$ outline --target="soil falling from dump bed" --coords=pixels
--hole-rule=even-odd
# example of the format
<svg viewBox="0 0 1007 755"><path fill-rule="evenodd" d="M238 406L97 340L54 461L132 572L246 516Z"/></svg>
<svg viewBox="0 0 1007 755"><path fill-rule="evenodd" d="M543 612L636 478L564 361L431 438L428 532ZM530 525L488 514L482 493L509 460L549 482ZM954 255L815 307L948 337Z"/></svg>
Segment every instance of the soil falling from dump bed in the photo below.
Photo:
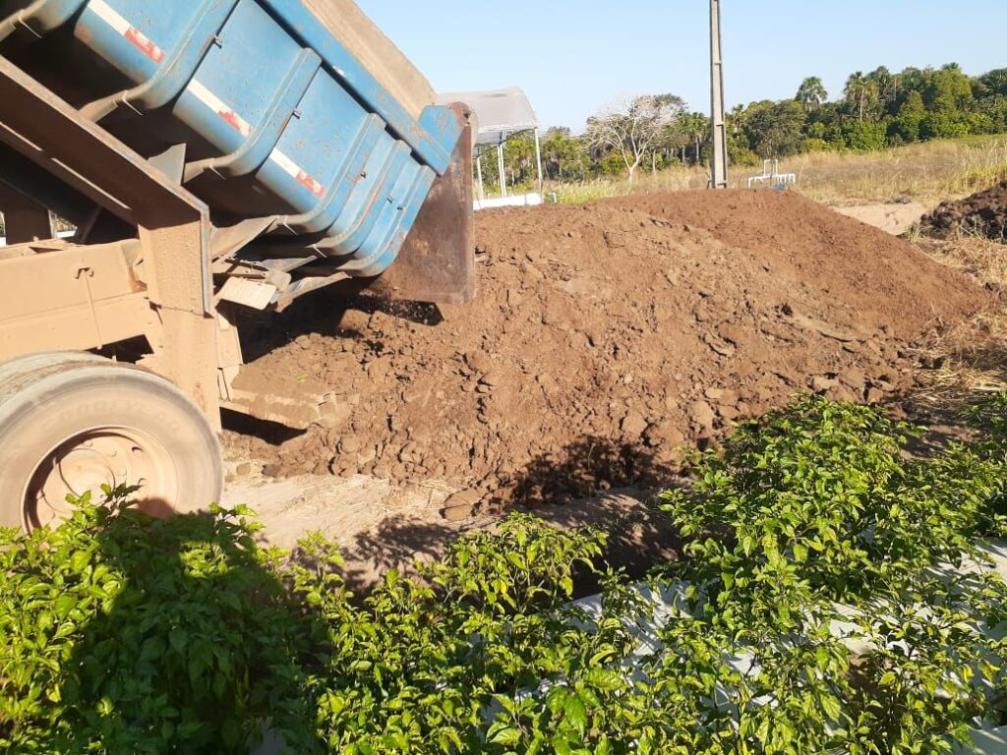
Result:
<svg viewBox="0 0 1007 755"><path fill-rule="evenodd" d="M260 358L251 369L277 383L307 381L324 385L340 403L329 424L276 446L232 432L227 438L233 452L258 458L275 477L300 473L366 474L397 481L446 480L468 500L485 496L526 501L582 496L622 485L660 483L673 467L681 446L706 443L735 422L785 404L794 393L811 390L850 400L879 401L913 380L905 348L944 324L961 321L986 305L986 294L964 277L929 260L913 246L791 193L730 191L637 196L585 205L503 210L477 215L479 294L474 304L452 307L384 303L365 295L344 312L337 292L323 293L286 312L270 331L293 339Z"/></svg>

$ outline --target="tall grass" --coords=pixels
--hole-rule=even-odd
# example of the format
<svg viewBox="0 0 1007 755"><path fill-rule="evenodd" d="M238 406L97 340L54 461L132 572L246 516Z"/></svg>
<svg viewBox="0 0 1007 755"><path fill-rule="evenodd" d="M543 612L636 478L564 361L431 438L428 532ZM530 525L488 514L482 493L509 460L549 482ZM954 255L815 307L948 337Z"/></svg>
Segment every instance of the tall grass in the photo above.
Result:
<svg viewBox="0 0 1007 755"><path fill-rule="evenodd" d="M934 368L921 374L924 380L912 397L916 404L946 414L958 411L980 394L1007 390L1007 316L997 298L991 298L987 307L975 316L948 325L940 334L921 346L919 355ZM925 252L940 263L961 271L989 290L996 292L1007 290L1007 245L964 231L960 231L945 239L931 239L917 233L910 237Z"/></svg>
<svg viewBox="0 0 1007 755"><path fill-rule="evenodd" d="M817 152L801 155L781 161L781 171L796 173L798 180L795 189L814 199L834 206L911 200L927 204L936 204L945 199L963 196L1007 178L1007 135L949 140L942 140L866 153ZM635 193L704 188L708 181L707 169L699 167L675 167L655 174L645 173L632 183L625 179L601 179L579 183L547 183L546 197L560 203L576 204L598 199ZM760 168L732 165L730 186L737 188L746 187L748 177L759 174Z"/></svg>
<svg viewBox="0 0 1007 755"><path fill-rule="evenodd" d="M705 168L687 166L669 168L655 173L641 171L633 183L624 178L600 178L588 182L570 183L548 182L545 188L546 198L564 204L578 204L598 199L629 195L635 193L646 193L704 188L708 185L709 177Z"/></svg>
<svg viewBox="0 0 1007 755"><path fill-rule="evenodd" d="M815 200L835 205L886 202L909 199L927 204L934 204L945 199L963 196L1007 178L1007 136L979 137L956 140L944 140L912 145L870 153L815 153L798 156L787 161L786 170L797 173L799 190Z"/></svg>

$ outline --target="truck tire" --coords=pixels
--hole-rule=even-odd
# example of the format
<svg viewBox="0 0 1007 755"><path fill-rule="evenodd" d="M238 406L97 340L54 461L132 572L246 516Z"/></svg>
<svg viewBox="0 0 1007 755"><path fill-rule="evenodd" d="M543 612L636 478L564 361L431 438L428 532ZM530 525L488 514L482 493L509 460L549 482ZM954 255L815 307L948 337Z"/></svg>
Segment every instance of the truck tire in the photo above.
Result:
<svg viewBox="0 0 1007 755"><path fill-rule="evenodd" d="M135 366L115 363L90 354L52 353L29 356L0 365L0 526L30 529L60 522L73 512L66 495L78 496L90 490L94 499L101 500L101 486L139 485L132 497L139 508L155 516L198 511L220 498L223 476L218 440L203 414L189 398L167 380Z"/></svg>

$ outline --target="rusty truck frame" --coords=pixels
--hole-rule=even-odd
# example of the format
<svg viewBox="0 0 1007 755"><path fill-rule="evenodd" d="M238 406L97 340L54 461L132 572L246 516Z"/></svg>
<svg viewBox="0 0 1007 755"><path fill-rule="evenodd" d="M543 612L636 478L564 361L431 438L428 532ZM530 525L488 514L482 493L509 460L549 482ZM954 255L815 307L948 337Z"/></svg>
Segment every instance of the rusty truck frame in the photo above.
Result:
<svg viewBox="0 0 1007 755"><path fill-rule="evenodd" d="M283 409L266 396L239 391L233 385L243 363L238 329L221 308L221 288L229 280L267 274L253 267L251 276L236 275L233 253L263 231L270 219L250 218L226 227L214 227L207 205L149 159L143 157L8 60L0 56L0 208L5 220L7 243L0 254L0 526L39 526L67 514L66 496L82 492L81 486L118 483L146 485L140 499L154 513L202 508L221 494L222 472L217 438L222 407L275 421L286 419ZM395 266L376 285L388 295L430 301L466 301L474 294L471 236L471 132L469 128L456 149L453 167L438 180ZM143 337L150 348L132 365L93 356L107 346ZM74 238L53 238L50 208L77 208ZM102 239L103 218L136 230L125 238ZM339 275L323 275L305 291L340 279ZM469 114L458 105L455 116L465 123ZM313 420L301 414L301 426Z"/></svg>

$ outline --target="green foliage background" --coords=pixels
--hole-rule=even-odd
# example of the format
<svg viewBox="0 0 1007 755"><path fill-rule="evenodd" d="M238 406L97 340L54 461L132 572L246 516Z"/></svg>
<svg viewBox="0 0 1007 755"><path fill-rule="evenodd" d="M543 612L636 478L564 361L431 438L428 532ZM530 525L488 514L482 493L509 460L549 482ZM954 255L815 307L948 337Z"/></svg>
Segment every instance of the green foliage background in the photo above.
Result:
<svg viewBox="0 0 1007 755"><path fill-rule="evenodd" d="M293 753L905 753L950 751L975 725L1004 722L1007 585L986 568L980 542L1003 534L1007 397L996 397L973 412L978 438L919 455L920 430L888 419L881 410L809 398L742 428L721 447L693 458L690 486L664 494L662 505L687 542L680 560L659 565L648 582L636 585L603 568L604 532L561 532L525 514L456 541L444 558L407 578L393 571L370 595L352 595L343 582L337 550L318 536L309 537L292 553L261 549L249 511L242 509L156 522L127 506L129 491L110 491L101 506L82 499L75 518L55 530L0 533L0 749L17 752L246 752L264 742ZM604 586L601 604L571 603L577 578L589 573Z"/></svg>
<svg viewBox="0 0 1007 755"><path fill-rule="evenodd" d="M759 101L735 108L728 118L729 150L733 164L756 165L761 159L783 158L800 153L824 150L868 151L935 139L1007 133L1007 68L970 77L954 62L939 68L908 68L895 73L882 66L866 74L858 71L850 76L843 90L831 100L819 77L805 78L793 99ZM625 167L617 155L605 150L592 150L588 138L577 136L568 128L548 128L542 139L543 169L548 181L575 182L625 174ZM705 165L709 157L709 118L702 112L686 112L666 130L640 169L659 170L677 165ZM530 135L515 137L505 145L505 162L509 183L519 187L533 187L536 173L534 142ZM490 188L498 183L497 162L494 154L483 160L484 178Z"/></svg>

